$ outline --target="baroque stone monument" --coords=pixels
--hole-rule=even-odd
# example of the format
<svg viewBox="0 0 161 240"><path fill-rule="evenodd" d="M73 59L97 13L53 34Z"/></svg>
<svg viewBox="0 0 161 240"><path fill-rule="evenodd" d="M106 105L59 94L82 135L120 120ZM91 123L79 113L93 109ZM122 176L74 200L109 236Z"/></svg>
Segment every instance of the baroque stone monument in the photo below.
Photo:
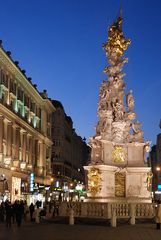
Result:
<svg viewBox="0 0 161 240"><path fill-rule="evenodd" d="M132 91L126 94L125 93L125 84L123 78L125 75L122 71L124 64L128 62L128 58L124 58L124 52L130 44L130 40L125 38L122 29L122 16L119 16L115 22L108 28L108 40L103 46L108 60L109 66L105 67L104 72L108 77L108 79L103 81L101 85L99 94L98 113L99 120L96 126L96 134L90 138L91 152L91 157L88 166L83 167L85 168L87 174L88 196L87 201L98 201L107 202L120 201L151 202L151 180L152 176L151 169L145 165L145 153L150 150L150 142L143 139L143 131L140 129L141 123L135 119L136 115L134 111L134 100Z"/></svg>

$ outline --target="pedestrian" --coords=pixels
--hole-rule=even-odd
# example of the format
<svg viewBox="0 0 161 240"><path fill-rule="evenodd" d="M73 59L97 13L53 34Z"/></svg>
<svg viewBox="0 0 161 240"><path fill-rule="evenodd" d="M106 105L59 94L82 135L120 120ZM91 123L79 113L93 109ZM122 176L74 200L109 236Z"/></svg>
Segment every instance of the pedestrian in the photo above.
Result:
<svg viewBox="0 0 161 240"><path fill-rule="evenodd" d="M54 201L54 205L53 216L54 217L59 215L59 202L58 201Z"/></svg>
<svg viewBox="0 0 161 240"><path fill-rule="evenodd" d="M23 201L20 202L19 199L16 204L16 210L15 208L16 212L16 218L17 226L20 227L21 226L22 218L23 214L24 216L24 210Z"/></svg>
<svg viewBox="0 0 161 240"><path fill-rule="evenodd" d="M35 211L35 221L36 223L40 223L40 214L41 210L38 205Z"/></svg>
<svg viewBox="0 0 161 240"><path fill-rule="evenodd" d="M24 219L25 223L27 220L27 216L29 211L28 210L27 202L25 200L24 203Z"/></svg>
<svg viewBox="0 0 161 240"><path fill-rule="evenodd" d="M12 211L11 218L13 224L15 221L16 215L15 217L16 213L16 201L12 204L11 209L12 207Z"/></svg>
<svg viewBox="0 0 161 240"><path fill-rule="evenodd" d="M157 206L156 213L156 229L160 230L158 229L160 229L161 219L161 203L159 199Z"/></svg>
<svg viewBox="0 0 161 240"><path fill-rule="evenodd" d="M0 206L0 222L4 222L5 210L5 205L3 201Z"/></svg>
<svg viewBox="0 0 161 240"><path fill-rule="evenodd" d="M7 201L5 203L6 220L6 227L10 227L9 228L11 227L11 217L12 213L11 202Z"/></svg>
<svg viewBox="0 0 161 240"><path fill-rule="evenodd" d="M30 219L32 223L33 221L33 214L35 210L35 208L32 202L29 207L30 215Z"/></svg>

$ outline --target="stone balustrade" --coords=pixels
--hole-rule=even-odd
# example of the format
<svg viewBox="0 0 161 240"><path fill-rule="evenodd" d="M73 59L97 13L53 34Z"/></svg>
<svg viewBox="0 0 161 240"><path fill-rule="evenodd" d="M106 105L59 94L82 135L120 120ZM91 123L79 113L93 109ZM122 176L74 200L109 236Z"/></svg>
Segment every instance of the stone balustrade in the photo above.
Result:
<svg viewBox="0 0 161 240"><path fill-rule="evenodd" d="M155 216L155 211L156 205L151 203L129 203L125 202L113 203L83 202L62 202L60 206L60 216L70 216L70 214L71 208L74 212L74 217L94 218L109 219L111 222L111 226L116 227L117 219L125 218L130 219L130 224L134 225L135 223L135 219L149 219L153 219Z"/></svg>

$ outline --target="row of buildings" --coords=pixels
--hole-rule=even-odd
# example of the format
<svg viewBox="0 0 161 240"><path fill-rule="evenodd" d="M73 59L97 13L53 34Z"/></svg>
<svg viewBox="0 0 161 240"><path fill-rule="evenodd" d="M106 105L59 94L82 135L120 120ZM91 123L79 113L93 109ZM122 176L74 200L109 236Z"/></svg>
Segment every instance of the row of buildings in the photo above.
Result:
<svg viewBox="0 0 161 240"><path fill-rule="evenodd" d="M160 132L157 136L156 143L157 144L153 145L149 154L148 161L148 163L152 170L152 198L155 200L161 200L161 134ZM161 127L161 121L160 123L160 129Z"/></svg>
<svg viewBox="0 0 161 240"><path fill-rule="evenodd" d="M58 197L64 200L73 199L78 200L82 192L83 197L83 191L85 188L85 178L83 166L87 164L88 159L90 151L90 147L86 143L86 138L82 139L81 137L76 134L71 117L67 116L64 109L62 103L56 100L52 100L53 105L56 109L52 116L52 130L51 128L53 139L52 137L53 143L51 158L51 164L56 181L55 180L53 194L55 195L54 198L58 199Z"/></svg>
<svg viewBox="0 0 161 240"><path fill-rule="evenodd" d="M33 202L39 200L43 201L52 198L61 198L67 200L75 195L75 189L82 190L84 183L84 175L83 166L86 162L88 158L89 148L84 140L78 136L73 128L73 123L71 118L67 116L62 105L59 101L49 99L47 95L47 91L39 92L36 85L32 83L31 79L26 76L25 71L20 68L18 62L13 60L9 51L5 51L1 40L0 45L0 199L9 198L12 202L16 199L24 199L29 202Z"/></svg>

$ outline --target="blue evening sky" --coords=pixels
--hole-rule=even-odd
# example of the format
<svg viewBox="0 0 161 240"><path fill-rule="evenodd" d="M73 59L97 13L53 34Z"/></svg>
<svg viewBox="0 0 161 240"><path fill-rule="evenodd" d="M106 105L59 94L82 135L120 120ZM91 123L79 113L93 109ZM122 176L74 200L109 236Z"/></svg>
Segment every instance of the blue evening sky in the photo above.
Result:
<svg viewBox="0 0 161 240"><path fill-rule="evenodd" d="M64 106L66 113L72 117L76 131L80 136L88 138L95 134L95 126L97 122L97 108L99 88L101 83L106 77L103 73L103 69L107 64L105 53L102 49L102 43L106 41L107 37L107 28L110 23L115 20L119 10L121 0L14 0L0 0L1 7L0 16L0 39L2 39L4 48L12 52L12 58L20 62L20 67L26 70L26 75L32 78L32 82L38 85L39 92L47 88L49 98L60 100ZM161 7L161 0L123 0L123 30L127 38L131 38L132 42L125 54L129 58L129 62L124 69L126 73L125 81L126 83L126 93L132 88L135 101L135 111L137 115L137 120L143 122L142 128L144 131L144 136L146 140L151 140L154 144L156 140L156 135L160 132L159 123L161 116Z"/></svg>

